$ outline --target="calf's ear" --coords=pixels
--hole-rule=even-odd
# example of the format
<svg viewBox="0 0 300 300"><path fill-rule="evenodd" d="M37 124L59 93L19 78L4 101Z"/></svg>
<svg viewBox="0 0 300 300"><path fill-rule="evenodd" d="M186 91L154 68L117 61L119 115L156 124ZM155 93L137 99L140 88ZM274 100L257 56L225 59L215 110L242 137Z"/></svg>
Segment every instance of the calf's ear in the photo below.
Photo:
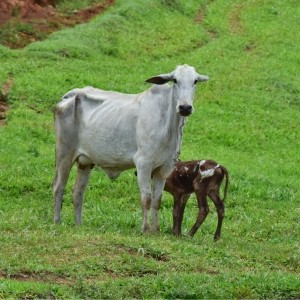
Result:
<svg viewBox="0 0 300 300"><path fill-rule="evenodd" d="M210 80L209 79L209 77L207 76L198 74L196 80L198 82L202 82Z"/></svg>
<svg viewBox="0 0 300 300"><path fill-rule="evenodd" d="M146 80L145 82L149 83L158 84L160 85L163 84L167 83L168 81L172 81L174 77L173 78L173 73L168 73L170 74L163 74L152 77Z"/></svg>

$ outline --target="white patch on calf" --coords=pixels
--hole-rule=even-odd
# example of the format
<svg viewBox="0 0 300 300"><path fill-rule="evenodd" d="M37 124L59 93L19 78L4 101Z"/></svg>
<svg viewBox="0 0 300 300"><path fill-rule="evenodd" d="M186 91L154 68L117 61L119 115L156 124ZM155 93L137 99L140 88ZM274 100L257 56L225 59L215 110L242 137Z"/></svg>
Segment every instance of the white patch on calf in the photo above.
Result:
<svg viewBox="0 0 300 300"><path fill-rule="evenodd" d="M184 167L185 171L188 171L190 169L188 167Z"/></svg>
<svg viewBox="0 0 300 300"><path fill-rule="evenodd" d="M213 176L215 171L219 166L219 164L217 164L214 168L203 171L202 172L200 168L199 171L199 172L201 176L201 180L205 178ZM202 162L201 160L200 164Z"/></svg>
<svg viewBox="0 0 300 300"><path fill-rule="evenodd" d="M203 165L206 161L204 160L200 161L198 161L193 170L193 172L197 172L196 171L198 167L199 165L199 167Z"/></svg>
<svg viewBox="0 0 300 300"><path fill-rule="evenodd" d="M205 164L206 160L202 160L199 162L199 166L203 166L201 165Z"/></svg>
<svg viewBox="0 0 300 300"><path fill-rule="evenodd" d="M202 179L213 176L214 174L215 168L211 169L210 169L203 171L199 170L201 171L199 171L201 175L201 179Z"/></svg>

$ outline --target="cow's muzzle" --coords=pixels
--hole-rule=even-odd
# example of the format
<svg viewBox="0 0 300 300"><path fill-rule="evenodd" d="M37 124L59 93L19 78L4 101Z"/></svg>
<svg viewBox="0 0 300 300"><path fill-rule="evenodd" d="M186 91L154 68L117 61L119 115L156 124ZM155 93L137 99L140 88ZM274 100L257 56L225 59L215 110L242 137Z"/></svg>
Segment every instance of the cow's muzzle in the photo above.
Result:
<svg viewBox="0 0 300 300"><path fill-rule="evenodd" d="M179 105L178 109L178 113L182 116L188 116L192 113L193 109L194 108L190 105Z"/></svg>

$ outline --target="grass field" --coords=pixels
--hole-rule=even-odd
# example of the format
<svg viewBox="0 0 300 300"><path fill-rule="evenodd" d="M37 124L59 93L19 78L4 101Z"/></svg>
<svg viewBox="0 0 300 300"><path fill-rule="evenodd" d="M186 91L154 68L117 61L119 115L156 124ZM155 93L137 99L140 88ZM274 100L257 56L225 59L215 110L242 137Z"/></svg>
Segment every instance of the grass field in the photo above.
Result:
<svg viewBox="0 0 300 300"><path fill-rule="evenodd" d="M300 176L300 42L299 25L300 7L297 0L185 0L118 0L106 12L88 23L54 33L46 40L34 43L21 50L11 50L0 45L0 87L9 79L12 83L8 98L10 107L6 124L0 128L0 298L113 298L155 298L300 299L300 202L299 198ZM93 172L85 197L83 220L84 224L79 228L74 227L71 193L75 172L71 176L64 199L61 227L53 224L51 183L54 175L54 155L55 143L52 108L65 92L73 88L87 85L129 93L138 93L149 87L144 80L156 74L170 72L178 65L185 63L195 66L200 73L210 76L210 81L198 86L194 111L185 128L181 154L181 160L212 158L228 168L231 178L222 238L217 242L213 242L217 216L212 204L210 214L193 239L186 237L176 238L171 235L172 197L164 195L160 217L161 231L158 235L140 235L141 217L138 189L133 169L125 172L115 181L110 181L99 168ZM183 227L185 233L191 228L197 213L195 198L189 201Z"/></svg>

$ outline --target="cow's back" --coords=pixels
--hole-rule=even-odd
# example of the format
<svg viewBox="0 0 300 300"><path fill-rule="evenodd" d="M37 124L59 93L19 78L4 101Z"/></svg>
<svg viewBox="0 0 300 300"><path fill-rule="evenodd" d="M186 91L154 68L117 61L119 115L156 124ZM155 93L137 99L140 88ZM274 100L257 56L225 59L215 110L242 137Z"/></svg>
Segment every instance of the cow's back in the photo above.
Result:
<svg viewBox="0 0 300 300"><path fill-rule="evenodd" d="M57 104L55 111L57 132L65 137L72 136L72 139L76 141L76 157L83 155L87 157L95 164L101 167L106 168L124 169L133 167L133 157L137 150L136 135L136 126L140 105L138 95L133 95L107 91L87 87L87 88L73 90L64 95L62 101Z"/></svg>

